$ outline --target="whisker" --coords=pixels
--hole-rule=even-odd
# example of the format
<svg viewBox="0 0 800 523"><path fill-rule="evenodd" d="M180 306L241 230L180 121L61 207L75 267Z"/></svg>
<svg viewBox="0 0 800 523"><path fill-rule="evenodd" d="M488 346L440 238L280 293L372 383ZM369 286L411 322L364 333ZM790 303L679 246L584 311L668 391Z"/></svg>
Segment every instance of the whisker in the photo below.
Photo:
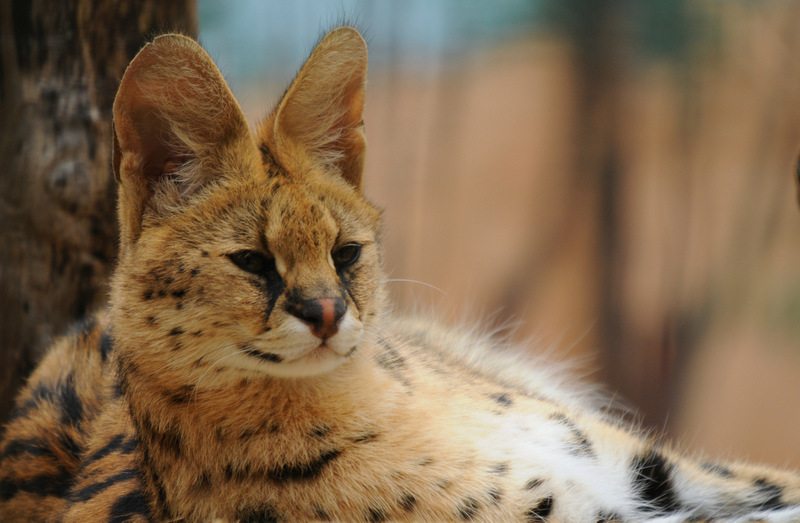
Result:
<svg viewBox="0 0 800 523"><path fill-rule="evenodd" d="M447 296L447 293L438 287L429 283L417 280L409 279L396 278L394 279L390 279L384 280L388 283L393 283L397 282L402 283L413 283L425 286L435 290L441 293L442 295Z"/></svg>

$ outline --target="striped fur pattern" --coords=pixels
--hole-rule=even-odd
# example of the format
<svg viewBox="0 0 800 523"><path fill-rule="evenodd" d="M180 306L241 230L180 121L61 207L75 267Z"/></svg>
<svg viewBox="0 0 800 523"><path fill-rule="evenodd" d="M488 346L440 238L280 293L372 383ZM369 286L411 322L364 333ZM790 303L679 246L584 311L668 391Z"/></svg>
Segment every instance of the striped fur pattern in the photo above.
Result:
<svg viewBox="0 0 800 523"><path fill-rule="evenodd" d="M140 51L125 74L115 104L114 168L120 187L121 252L108 307L56 342L22 391L0 442L0 520L5 521L486 521L569 522L800 521L800 478L794 473L743 464L719 464L689 457L609 409L602 396L542 363L523 359L493 339L423 321L398 318L387 309L381 268L380 213L362 197L366 47L357 31L344 26L329 33L314 51L274 111L253 133L210 57L193 40L173 34L160 37Z"/></svg>

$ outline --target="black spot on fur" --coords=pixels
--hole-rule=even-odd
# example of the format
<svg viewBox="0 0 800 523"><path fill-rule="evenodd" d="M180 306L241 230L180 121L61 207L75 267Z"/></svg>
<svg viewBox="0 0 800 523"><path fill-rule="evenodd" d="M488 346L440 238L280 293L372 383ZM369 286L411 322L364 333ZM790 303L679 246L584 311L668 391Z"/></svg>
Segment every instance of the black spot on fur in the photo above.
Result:
<svg viewBox="0 0 800 523"><path fill-rule="evenodd" d="M371 507L373 508L369 508L369 512L367 517L367 521L371 523L378 523L386 521L387 517L384 511L380 508Z"/></svg>
<svg viewBox="0 0 800 523"><path fill-rule="evenodd" d="M325 521L329 521L331 519L328 514L322 507L318 506L313 506L313 510L315 517L319 520Z"/></svg>
<svg viewBox="0 0 800 523"><path fill-rule="evenodd" d="M152 299L153 295L153 290L151 289L147 289L149 290L144 291L142 295L142 299L145 301Z"/></svg>
<svg viewBox="0 0 800 523"><path fill-rule="evenodd" d="M377 439L378 438L378 434L374 433L366 433L364 434L359 436L353 439L354 444L355 443L362 443L371 442Z"/></svg>
<svg viewBox="0 0 800 523"><path fill-rule="evenodd" d="M272 353L265 353L248 346L244 346L246 347L242 347L242 351L247 354L258 358L264 361L271 363L280 363L284 360L282 357L276 354Z"/></svg>
<svg viewBox="0 0 800 523"><path fill-rule="evenodd" d="M493 504L499 504L502 498L502 494L499 488L495 487L490 487L487 493L490 501Z"/></svg>
<svg viewBox="0 0 800 523"><path fill-rule="evenodd" d="M173 390L167 392L167 396L172 404L180 405L188 403L192 396L194 390L191 385L184 385L177 389Z"/></svg>
<svg viewBox="0 0 800 523"><path fill-rule="evenodd" d="M186 290L184 289L178 289L180 290L175 290L171 293L173 297L177 298L181 298L185 296L186 292Z"/></svg>
<svg viewBox="0 0 800 523"><path fill-rule="evenodd" d="M492 466L489 470L490 473L502 476L506 475L509 469L509 464L506 462L498 462Z"/></svg>
<svg viewBox="0 0 800 523"><path fill-rule="evenodd" d="M268 478L277 481L293 481L310 479L318 476L322 471L326 465L335 459L341 454L340 450L335 449L325 452L316 459L310 462L297 464L286 464L269 470L267 474Z"/></svg>
<svg viewBox="0 0 800 523"><path fill-rule="evenodd" d="M238 511L237 516L238 521L242 523L266 523L277 522L279 519L279 515L272 506L267 505L255 508L248 508Z"/></svg>
<svg viewBox="0 0 800 523"><path fill-rule="evenodd" d="M128 521L132 515L140 515L149 519L151 515L149 510L147 501L140 490L134 490L122 496L115 501L111 507L109 514L109 522L118 523L122 523Z"/></svg>
<svg viewBox="0 0 800 523"><path fill-rule="evenodd" d="M105 362L113 350L113 339L109 333L103 333L100 340L99 346L99 350L101 355L101 359ZM152 323L156 320L153 318L148 322Z"/></svg>
<svg viewBox="0 0 800 523"><path fill-rule="evenodd" d="M410 512L414 510L416 502L416 497L408 492L404 492L398 503L404 510Z"/></svg>
<svg viewBox="0 0 800 523"><path fill-rule="evenodd" d="M524 490L532 490L538 487L544 483L544 480L539 478L534 478L527 481L524 487Z"/></svg>
<svg viewBox="0 0 800 523"><path fill-rule="evenodd" d="M331 427L324 425L314 427L310 432L310 435L317 438L322 438L326 436L330 433Z"/></svg>
<svg viewBox="0 0 800 523"><path fill-rule="evenodd" d="M539 501L536 505L530 508L525 514L525 522L536 523L546 522L552 512L554 501L552 496L549 496Z"/></svg>
<svg viewBox="0 0 800 523"><path fill-rule="evenodd" d="M77 502L83 502L87 501L106 489L115 484L133 479L137 477L137 471L133 469L128 469L118 473L99 482L72 491L69 496L70 500Z"/></svg>
<svg viewBox="0 0 800 523"><path fill-rule="evenodd" d="M184 334L184 330L180 327L176 327L172 329L171 329L169 333L170 336L178 336Z"/></svg>
<svg viewBox="0 0 800 523"><path fill-rule="evenodd" d="M775 509L782 508L785 506L782 502L783 488L770 482L763 478L755 479L754 485L758 492L767 499L758 505L758 509Z"/></svg>
<svg viewBox="0 0 800 523"><path fill-rule="evenodd" d="M193 268L190 272L190 276L193 277L195 277L201 272L199 268Z"/></svg>
<svg viewBox="0 0 800 523"><path fill-rule="evenodd" d="M672 467L658 451L653 450L646 454L636 457L632 462L631 467L634 473L634 484L639 489L641 498L647 503L647 507L651 507L661 512L673 512L679 509L680 505L673 490L671 478Z"/></svg>
<svg viewBox="0 0 800 523"><path fill-rule="evenodd" d="M465 520L471 520L477 515L479 511L479 507L477 501L471 497L467 497L462 501L458 507L458 515L460 519Z"/></svg>
<svg viewBox="0 0 800 523"><path fill-rule="evenodd" d="M508 394L504 393L493 393L488 396L493 400L499 405L506 408L511 407L514 403L512 398Z"/></svg>

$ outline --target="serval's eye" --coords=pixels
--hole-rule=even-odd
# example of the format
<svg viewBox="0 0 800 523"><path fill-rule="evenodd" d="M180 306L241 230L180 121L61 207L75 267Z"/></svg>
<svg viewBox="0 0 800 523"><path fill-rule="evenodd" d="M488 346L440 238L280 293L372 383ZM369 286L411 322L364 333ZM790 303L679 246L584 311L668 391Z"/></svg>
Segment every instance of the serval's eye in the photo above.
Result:
<svg viewBox="0 0 800 523"><path fill-rule="evenodd" d="M361 245L354 243L349 243L332 252L332 258L336 268L340 270L354 264L359 259L361 251Z"/></svg>
<svg viewBox="0 0 800 523"><path fill-rule="evenodd" d="M264 275L271 270L274 270L274 259L268 257L260 252L248 250L244 250L233 253L229 255L230 260L241 269L248 272L259 275Z"/></svg>

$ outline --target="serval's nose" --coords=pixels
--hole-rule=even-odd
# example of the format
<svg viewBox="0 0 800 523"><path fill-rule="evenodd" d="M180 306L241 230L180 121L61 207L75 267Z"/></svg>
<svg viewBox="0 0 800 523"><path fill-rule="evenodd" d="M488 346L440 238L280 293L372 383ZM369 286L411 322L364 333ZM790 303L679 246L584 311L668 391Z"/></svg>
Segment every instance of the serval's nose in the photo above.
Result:
<svg viewBox="0 0 800 523"><path fill-rule="evenodd" d="M288 306L288 312L296 317L308 325L311 331L315 336L324 340L333 336L338 332L340 322L346 311L346 303L341 297L327 298L307 299L292 305Z"/></svg>

